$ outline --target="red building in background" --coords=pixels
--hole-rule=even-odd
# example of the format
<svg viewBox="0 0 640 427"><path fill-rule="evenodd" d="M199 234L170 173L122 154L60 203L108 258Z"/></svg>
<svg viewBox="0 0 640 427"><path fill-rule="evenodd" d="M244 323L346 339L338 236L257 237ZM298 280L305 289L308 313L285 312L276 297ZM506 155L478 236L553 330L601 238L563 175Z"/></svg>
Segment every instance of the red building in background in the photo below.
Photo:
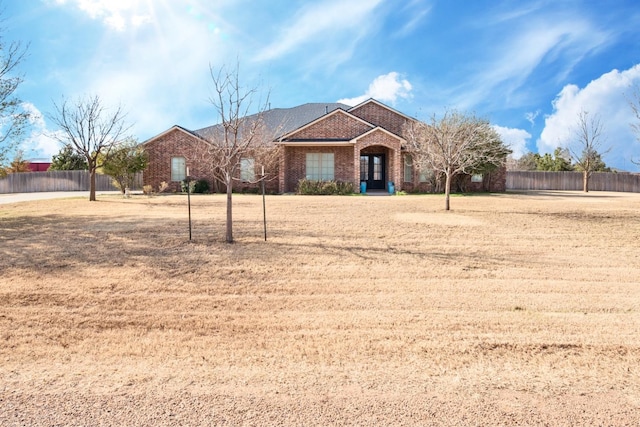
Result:
<svg viewBox="0 0 640 427"><path fill-rule="evenodd" d="M27 161L29 166L30 171L33 172L47 171L51 164L51 161L47 159L29 159L25 161Z"/></svg>

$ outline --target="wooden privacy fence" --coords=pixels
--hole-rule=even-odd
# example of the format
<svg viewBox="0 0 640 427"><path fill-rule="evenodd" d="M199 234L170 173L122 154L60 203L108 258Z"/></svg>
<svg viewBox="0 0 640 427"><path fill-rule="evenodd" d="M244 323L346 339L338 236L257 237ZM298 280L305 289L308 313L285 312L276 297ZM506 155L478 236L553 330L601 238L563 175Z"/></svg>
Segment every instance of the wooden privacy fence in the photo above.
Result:
<svg viewBox="0 0 640 427"><path fill-rule="evenodd" d="M583 174L580 172L549 172L527 171L508 171L506 177L506 186L507 190L550 190L579 191L583 190ZM589 186L589 191L635 192L640 192L640 174L624 173L612 173L596 172L591 175Z"/></svg>
<svg viewBox="0 0 640 427"><path fill-rule="evenodd" d="M90 176L88 171L57 171L13 173L4 178L0 179L0 193L19 193L42 192L73 191L89 191L90 183ZM96 191L116 191L119 189L113 185L111 176L96 174ZM134 185L132 189L138 189L142 188L142 174L137 174L134 180Z"/></svg>

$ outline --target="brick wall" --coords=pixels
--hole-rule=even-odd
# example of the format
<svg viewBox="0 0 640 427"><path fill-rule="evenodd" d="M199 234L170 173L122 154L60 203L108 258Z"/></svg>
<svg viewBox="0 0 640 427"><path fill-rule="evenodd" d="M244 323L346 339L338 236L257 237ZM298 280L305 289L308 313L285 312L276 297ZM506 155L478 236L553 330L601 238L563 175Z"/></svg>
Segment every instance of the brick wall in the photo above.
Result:
<svg viewBox="0 0 640 427"><path fill-rule="evenodd" d="M368 122L384 128L389 131L397 135L402 135L402 128L408 119L405 117L374 102L369 102L353 110L348 111L352 114Z"/></svg>
<svg viewBox="0 0 640 427"><path fill-rule="evenodd" d="M506 167L502 167L495 171L484 174L482 182L471 182L471 175L463 174L454 177L451 184L451 192L502 192L506 191ZM412 181L403 183L404 190L408 192L418 192L425 193L444 192L444 178L440 183L432 176L428 177L426 182L420 182L419 171L414 167L412 171ZM404 164L405 160L403 155L402 160L402 179L404 182Z"/></svg>
<svg viewBox="0 0 640 427"><path fill-rule="evenodd" d="M149 157L149 164L143 175L143 185L151 185L156 192L163 181L170 185L167 191L180 191L180 182L171 182L171 158L176 157L184 157L189 168L190 175L196 179L206 179L213 186L213 178L211 170L212 163L208 154L207 143L179 129L173 129L164 135L146 144L145 149Z"/></svg>
<svg viewBox="0 0 640 427"><path fill-rule="evenodd" d="M377 130L357 140L356 148L354 153L355 175L355 180L359 185L360 169L359 171L360 159L360 154L385 154L385 159L386 181L390 181L394 183L397 190L402 190L402 185L401 140L381 130Z"/></svg>
<svg viewBox="0 0 640 427"><path fill-rule="evenodd" d="M213 160L209 152L208 143L180 129L173 129L164 135L146 144L145 149L149 157L149 165L143 175L143 185L151 185L156 192L163 181L170 185L166 191L181 191L180 182L171 182L171 157L185 157L191 177L197 180L203 179L209 182L211 191L225 191L224 186L217 182L213 173ZM234 190L239 192L248 191L257 191L261 184L238 181L234 181ZM267 193L278 193L278 179L268 179L265 185ZM266 171L267 176L278 177L278 170ZM261 170L256 170L256 174L260 174Z"/></svg>
<svg viewBox="0 0 640 427"><path fill-rule="evenodd" d="M353 154L354 150L352 146L338 147L297 147L285 147L283 151L281 170L282 172L286 167L286 179L281 187L281 192L292 192L296 191L299 180L306 178L306 153L334 153L334 179L337 181L354 182L354 171Z"/></svg>
<svg viewBox="0 0 640 427"><path fill-rule="evenodd" d="M322 120L290 136L289 140L350 140L372 129L372 127L356 119L341 111L337 110L333 113L331 113Z"/></svg>

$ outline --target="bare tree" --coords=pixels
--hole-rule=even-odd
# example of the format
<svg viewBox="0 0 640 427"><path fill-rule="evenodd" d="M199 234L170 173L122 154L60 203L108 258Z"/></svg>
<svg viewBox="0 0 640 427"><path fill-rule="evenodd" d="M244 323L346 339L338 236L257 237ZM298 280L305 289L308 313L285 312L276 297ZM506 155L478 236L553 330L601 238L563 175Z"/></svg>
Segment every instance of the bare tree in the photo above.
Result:
<svg viewBox="0 0 640 427"><path fill-rule="evenodd" d="M502 142L499 136L487 120L482 119L455 111L447 111L439 121L434 114L429 123L417 121L411 121L404 130L408 151L412 157L413 163L419 170L428 171L443 175L445 179L445 210L450 210L450 195L452 179L460 173L477 173L490 166L499 167L505 164L506 158L510 151Z"/></svg>
<svg viewBox="0 0 640 427"><path fill-rule="evenodd" d="M119 106L112 110L106 108L98 95L89 97L80 98L70 103L67 99L60 105L54 103L55 113L49 117L54 124L58 126L61 132L56 132L52 136L63 144L70 144L76 152L86 159L90 176L90 201L96 201L96 170L103 166L103 162L108 160L112 149L123 139L131 126L126 123L126 115L121 106Z"/></svg>
<svg viewBox="0 0 640 427"><path fill-rule="evenodd" d="M577 168L583 172L583 192L589 192L589 182L592 172L596 171L603 163L600 157L608 151L601 152L604 137L603 132L604 128L598 115L594 115L590 116L585 110L581 110L578 114L577 124L573 130L575 136L574 143L570 145L569 150L571 156Z"/></svg>
<svg viewBox="0 0 640 427"><path fill-rule="evenodd" d="M242 177L244 181L257 182L262 179L267 179L263 173L259 174L255 171L274 171L278 151L273 142L277 131L266 124L263 115L268 105L268 98L257 106L257 113L248 114L254 108L253 101L258 92L256 88L245 89L241 87L239 79L239 66L232 70L223 66L217 71L210 67L210 74L213 82L214 92L210 100L221 121L204 136L210 142L209 155L213 162L213 170L216 177L226 188L226 242L233 243L232 195L234 182ZM240 177L243 167L246 176Z"/></svg>
<svg viewBox="0 0 640 427"><path fill-rule="evenodd" d="M19 86L23 81L23 77L15 74L20 63L24 60L27 50L20 42L5 43L0 35L0 167L6 164L13 150L17 147L19 139L28 124L29 112L22 108L22 101L17 97L16 93Z"/></svg>
<svg viewBox="0 0 640 427"><path fill-rule="evenodd" d="M629 104L633 112L635 118L634 122L630 123L631 128L636 135L637 140L640 142L640 87L634 85L633 92L629 100ZM632 163L640 166L640 159L638 160L631 159Z"/></svg>

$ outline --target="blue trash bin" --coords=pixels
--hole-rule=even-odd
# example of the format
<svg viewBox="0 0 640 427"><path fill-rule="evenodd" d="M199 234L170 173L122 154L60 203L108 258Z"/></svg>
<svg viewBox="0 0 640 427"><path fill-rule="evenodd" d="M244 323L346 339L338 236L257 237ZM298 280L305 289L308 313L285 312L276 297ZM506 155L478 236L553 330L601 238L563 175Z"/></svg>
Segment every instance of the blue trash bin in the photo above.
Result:
<svg viewBox="0 0 640 427"><path fill-rule="evenodd" d="M366 194L366 190L367 184L366 182L361 182L360 185L360 193L365 194Z"/></svg>
<svg viewBox="0 0 640 427"><path fill-rule="evenodd" d="M388 193L390 194L394 194L395 192L395 187L393 182L388 182L387 189L388 187Z"/></svg>

